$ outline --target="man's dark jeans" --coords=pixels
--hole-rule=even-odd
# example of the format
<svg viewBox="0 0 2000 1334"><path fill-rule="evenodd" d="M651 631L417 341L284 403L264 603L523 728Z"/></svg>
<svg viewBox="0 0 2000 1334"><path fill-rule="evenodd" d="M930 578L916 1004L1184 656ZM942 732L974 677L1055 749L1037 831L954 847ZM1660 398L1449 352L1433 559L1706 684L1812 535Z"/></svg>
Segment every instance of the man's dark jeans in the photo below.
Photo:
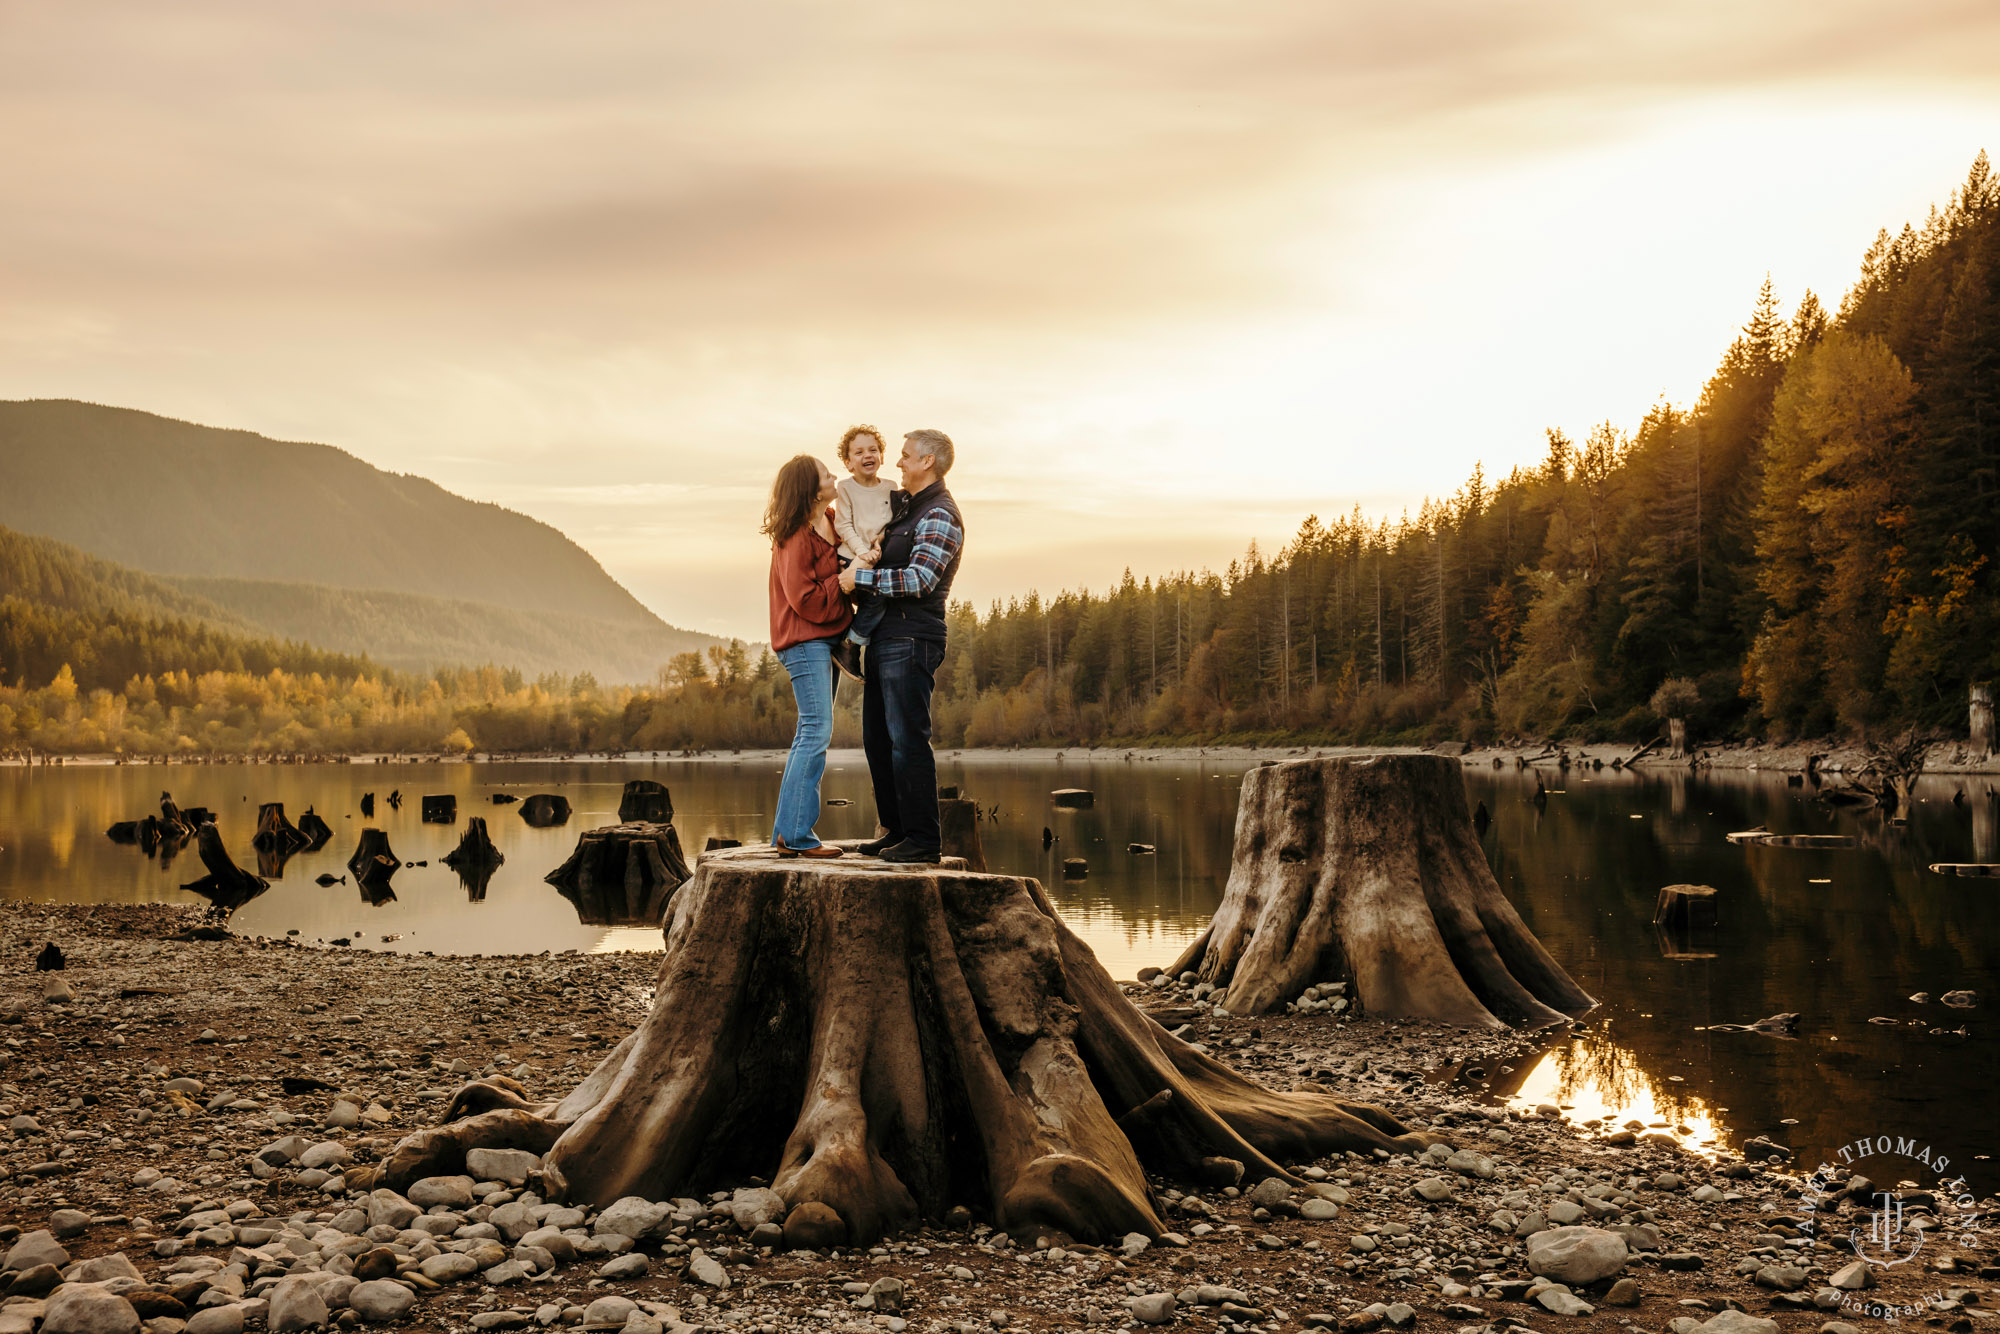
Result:
<svg viewBox="0 0 2000 1334"><path fill-rule="evenodd" d="M937 669L943 659L946 646L935 641L896 638L875 640L866 658L862 718L863 740L880 822L889 833L926 851L941 848L935 759L931 744L932 726L931 701Z"/></svg>

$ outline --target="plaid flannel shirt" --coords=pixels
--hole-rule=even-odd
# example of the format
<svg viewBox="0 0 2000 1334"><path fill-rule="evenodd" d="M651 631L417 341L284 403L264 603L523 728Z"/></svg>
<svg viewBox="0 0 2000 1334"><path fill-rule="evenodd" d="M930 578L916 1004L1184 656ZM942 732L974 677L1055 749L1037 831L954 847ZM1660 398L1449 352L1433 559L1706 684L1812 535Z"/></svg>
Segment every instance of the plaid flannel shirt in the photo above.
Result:
<svg viewBox="0 0 2000 1334"><path fill-rule="evenodd" d="M856 586L872 588L878 595L886 597L918 597L928 593L934 587L959 551L963 540L963 533L946 510L934 509L919 521L914 531L914 548L907 566L888 569L861 569L855 573Z"/></svg>

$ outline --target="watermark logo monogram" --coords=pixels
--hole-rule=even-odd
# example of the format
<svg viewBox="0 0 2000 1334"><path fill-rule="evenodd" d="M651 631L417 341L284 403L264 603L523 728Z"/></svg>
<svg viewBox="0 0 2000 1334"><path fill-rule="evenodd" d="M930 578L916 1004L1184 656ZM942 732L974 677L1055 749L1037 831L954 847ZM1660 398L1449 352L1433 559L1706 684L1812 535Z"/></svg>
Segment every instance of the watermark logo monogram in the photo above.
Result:
<svg viewBox="0 0 2000 1334"><path fill-rule="evenodd" d="M1872 1272L1887 1273L1918 1260L1927 1244L1978 1248L1980 1225L1975 1196L1962 1175L1949 1177L1950 1159L1911 1137L1881 1136L1859 1139L1835 1151L1836 1162L1824 1162L1801 1185L1801 1201L1807 1214L1802 1230L1808 1236L1836 1241L1844 1231L1846 1248ZM1865 1296L1857 1287L1841 1293L1841 1307L1849 1312L1888 1319L1921 1317L1947 1298L1942 1291L1893 1303ZM1848 1177L1848 1170L1866 1161L1872 1175L1936 1180L1928 1190L1878 1189ZM1853 1209L1848 1227L1839 1227L1838 1214L1844 1201Z"/></svg>

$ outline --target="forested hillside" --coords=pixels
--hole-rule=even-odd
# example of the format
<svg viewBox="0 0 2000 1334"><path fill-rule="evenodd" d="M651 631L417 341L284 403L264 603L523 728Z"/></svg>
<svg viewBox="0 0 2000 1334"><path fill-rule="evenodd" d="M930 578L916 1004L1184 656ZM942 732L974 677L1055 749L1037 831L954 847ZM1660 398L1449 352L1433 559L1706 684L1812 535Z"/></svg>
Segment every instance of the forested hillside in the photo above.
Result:
<svg viewBox="0 0 2000 1334"><path fill-rule="evenodd" d="M194 590L265 632L335 646L410 668L495 662L532 671L592 672L608 680L648 681L669 656L721 641L662 623L563 533L522 514L455 495L422 478L383 472L337 449L185 423L143 412L61 400L0 402L0 525L62 541L114 562L153 574L205 580Z"/></svg>
<svg viewBox="0 0 2000 1334"><path fill-rule="evenodd" d="M1836 312L1807 292L1787 318L1767 284L1696 404L1653 404L1629 431L1607 422L1578 442L1550 431L1542 464L1492 480L1478 471L1457 491L1394 521L1355 514L1307 521L1282 551L1249 554L1224 573L1133 580L1107 593L1028 597L977 615L959 608L944 682L940 733L968 745L1134 737L1299 734L1360 739L1537 733L1637 737L1658 727L1651 696L1670 677L1693 685L1695 724L1709 733L1815 735L1914 724L1964 725L1967 685L2000 672L2000 186L1983 153L1950 203L1919 226L1881 233Z"/></svg>

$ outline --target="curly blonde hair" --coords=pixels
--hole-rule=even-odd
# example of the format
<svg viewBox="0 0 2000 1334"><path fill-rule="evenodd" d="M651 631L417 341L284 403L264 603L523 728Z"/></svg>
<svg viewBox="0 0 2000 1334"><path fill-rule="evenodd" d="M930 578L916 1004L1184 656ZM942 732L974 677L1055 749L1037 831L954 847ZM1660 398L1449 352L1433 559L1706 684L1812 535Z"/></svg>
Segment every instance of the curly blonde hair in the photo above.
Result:
<svg viewBox="0 0 2000 1334"><path fill-rule="evenodd" d="M855 438L861 435L869 435L874 437L886 460L887 454L885 438L880 430L872 425L862 424L850 427L843 435L837 447L837 456L843 464L848 463L851 445Z"/></svg>

